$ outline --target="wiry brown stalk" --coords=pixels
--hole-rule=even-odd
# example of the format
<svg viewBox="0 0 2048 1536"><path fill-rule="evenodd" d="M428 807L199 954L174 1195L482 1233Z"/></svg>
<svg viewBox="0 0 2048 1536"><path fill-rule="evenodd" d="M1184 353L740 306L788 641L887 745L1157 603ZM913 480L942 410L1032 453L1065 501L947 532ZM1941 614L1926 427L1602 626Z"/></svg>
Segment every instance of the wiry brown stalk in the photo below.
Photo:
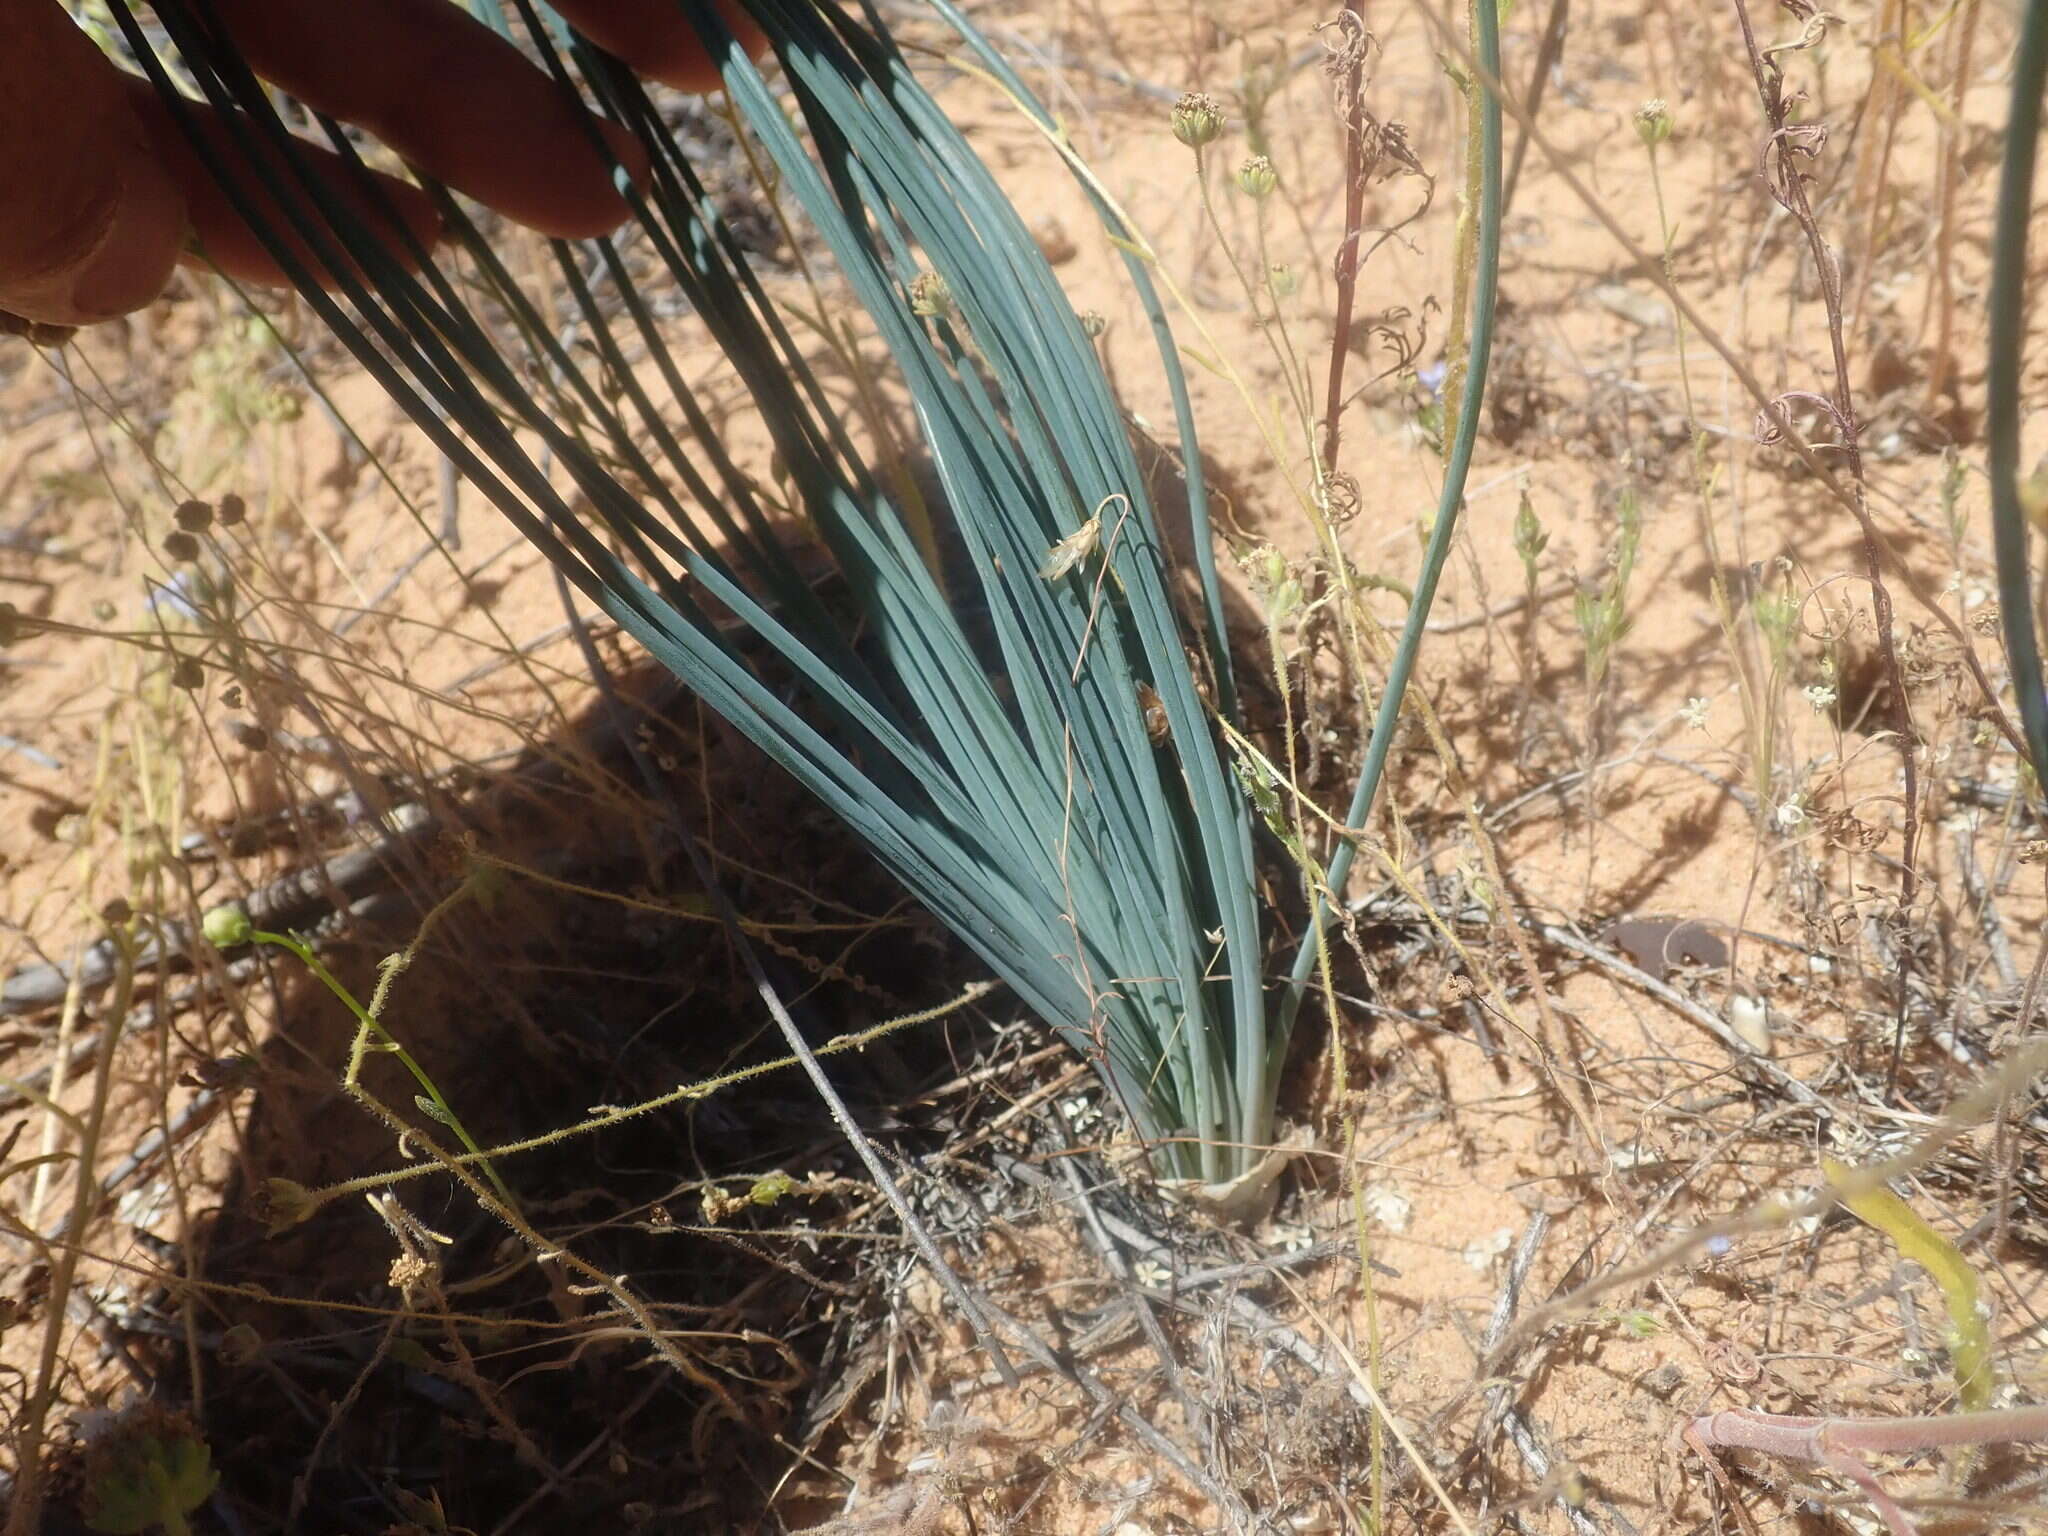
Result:
<svg viewBox="0 0 2048 1536"><path fill-rule="evenodd" d="M1321 450L1322 466L1326 473L1335 471L1343 397L1343 383L1362 242L1365 191L1374 154L1365 139L1364 104L1364 66L1371 44L1364 18L1364 0L1347 0L1338 23L1343 35L1341 50L1332 61L1345 111L1345 219L1334 267L1336 302Z"/></svg>
<svg viewBox="0 0 2048 1536"><path fill-rule="evenodd" d="M1898 912L1902 926L1908 921L1917 892L1918 788L1911 715L1893 633L1894 609L1882 577L1880 540L1870 515L1846 353L1840 271L1814 217L1799 160L1815 160L1826 142L1825 125L1790 122L1795 99L1786 97L1778 53L1811 46L1825 27L1825 15L1808 0L1781 0L1806 29L1791 46L1759 51L1745 1L1732 0L1769 130L1762 156L1762 177L1775 199L1793 216L1806 238L1820 284L1832 354L1833 390L1828 398L1797 390L1778 397L1759 418L1759 439L1769 443L1790 424L1790 403L1795 400L1822 405L1835 424L1850 481L1850 506L1859 526L1881 661L1890 694L1890 716L1902 763L1905 809ZM1886 1092L1895 1092L1901 1063L1914 950L1903 938L1898 947L1898 999Z"/></svg>

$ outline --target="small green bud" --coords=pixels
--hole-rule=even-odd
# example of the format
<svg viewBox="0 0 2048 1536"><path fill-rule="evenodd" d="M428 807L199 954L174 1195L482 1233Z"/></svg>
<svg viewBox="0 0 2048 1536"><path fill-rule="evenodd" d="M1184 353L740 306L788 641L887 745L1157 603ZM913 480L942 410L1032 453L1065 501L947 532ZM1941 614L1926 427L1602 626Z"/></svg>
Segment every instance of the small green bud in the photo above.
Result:
<svg viewBox="0 0 2048 1536"><path fill-rule="evenodd" d="M1237 185L1246 195L1256 200L1261 200L1270 195L1277 185L1277 173L1270 159L1264 155L1253 155L1244 161L1237 173Z"/></svg>
<svg viewBox="0 0 2048 1536"><path fill-rule="evenodd" d="M1541 525L1526 487L1522 491L1513 526L1513 548L1526 565L1532 565L1547 547L1548 535Z"/></svg>
<svg viewBox="0 0 2048 1536"><path fill-rule="evenodd" d="M1289 621L1301 608L1304 598L1303 587L1297 579L1289 578L1274 588L1268 603L1268 618L1271 625L1278 626Z"/></svg>
<svg viewBox="0 0 2048 1536"><path fill-rule="evenodd" d="M255 926L244 908L239 903L228 903L209 909L202 918L202 933L207 940L217 948L232 948L250 942Z"/></svg>
<svg viewBox="0 0 2048 1536"><path fill-rule="evenodd" d="M1107 322L1104 316L1099 312L1091 309L1081 312L1078 318L1084 334L1091 340L1101 337L1106 330Z"/></svg>
<svg viewBox="0 0 2048 1536"><path fill-rule="evenodd" d="M1182 96L1171 112L1172 133L1182 144L1198 149L1214 141L1221 135L1227 120L1218 103L1206 93L1188 92Z"/></svg>
<svg viewBox="0 0 2048 1536"><path fill-rule="evenodd" d="M772 1207L795 1191L796 1183L787 1173L777 1170L756 1179L750 1189L747 1198L749 1202L757 1206Z"/></svg>
<svg viewBox="0 0 2048 1536"><path fill-rule="evenodd" d="M913 281L910 290L911 306L914 314L926 317L942 317L950 314L956 306L945 279L936 271L921 272Z"/></svg>
<svg viewBox="0 0 2048 1536"><path fill-rule="evenodd" d="M1670 139L1673 128L1673 119L1666 101L1660 97L1644 101L1634 114L1634 124L1639 138L1645 146L1653 149Z"/></svg>
<svg viewBox="0 0 2048 1536"><path fill-rule="evenodd" d="M1275 300L1284 300L1290 297L1297 291L1299 284L1298 274L1290 264L1276 263L1270 266L1267 275L1269 288Z"/></svg>
<svg viewBox="0 0 2048 1536"><path fill-rule="evenodd" d="M266 1178L252 1200L253 1214L265 1224L268 1235L275 1236L307 1220L318 1210L321 1203L312 1191L295 1181L279 1177Z"/></svg>

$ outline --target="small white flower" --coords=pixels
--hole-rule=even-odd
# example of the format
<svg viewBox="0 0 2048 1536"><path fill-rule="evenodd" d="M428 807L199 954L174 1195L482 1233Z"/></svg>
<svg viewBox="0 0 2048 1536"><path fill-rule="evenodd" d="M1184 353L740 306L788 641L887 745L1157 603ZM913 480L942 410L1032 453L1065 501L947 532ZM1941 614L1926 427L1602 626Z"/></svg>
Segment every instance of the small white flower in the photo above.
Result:
<svg viewBox="0 0 2048 1536"><path fill-rule="evenodd" d="M1806 813L1803 808L1795 799L1781 804L1775 812L1775 819L1781 830L1791 832L1803 825L1806 819Z"/></svg>
<svg viewBox="0 0 2048 1536"><path fill-rule="evenodd" d="M1816 714L1825 714L1835 705L1838 695L1836 687L1823 683L1809 685L1803 690L1806 698Z"/></svg>
<svg viewBox="0 0 2048 1536"><path fill-rule="evenodd" d="M1511 1228L1499 1228L1490 1234L1475 1238L1464 1247L1461 1257L1468 1266L1483 1274L1489 1271L1497 1261L1508 1253L1514 1242L1515 1234Z"/></svg>
<svg viewBox="0 0 2048 1536"><path fill-rule="evenodd" d="M1140 1259L1133 1266L1133 1274L1140 1284L1150 1289L1165 1289L1173 1276L1166 1265L1151 1259Z"/></svg>
<svg viewBox="0 0 2048 1536"><path fill-rule="evenodd" d="M1706 698L1699 696L1693 696L1688 699L1680 711L1681 716L1691 729L1705 729L1707 722L1708 702Z"/></svg>
<svg viewBox="0 0 2048 1536"><path fill-rule="evenodd" d="M1363 1199L1368 1218L1374 1223L1389 1232L1397 1233L1406 1232L1412 1218L1413 1203L1396 1189L1386 1183L1374 1183L1367 1186Z"/></svg>

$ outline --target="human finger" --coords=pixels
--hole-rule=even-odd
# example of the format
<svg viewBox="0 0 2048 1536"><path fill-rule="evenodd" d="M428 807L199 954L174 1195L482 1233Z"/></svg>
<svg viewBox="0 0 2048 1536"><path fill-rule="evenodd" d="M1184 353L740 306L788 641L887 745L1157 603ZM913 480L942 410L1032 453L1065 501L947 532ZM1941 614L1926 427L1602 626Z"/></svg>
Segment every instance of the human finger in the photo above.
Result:
<svg viewBox="0 0 2048 1536"><path fill-rule="evenodd" d="M621 163L637 179L646 174L645 152L616 124L598 123L611 151L608 158L591 140L590 118L568 91L547 77L505 40L446 0L230 0L214 0L214 13L253 70L315 108L367 130L428 174L551 237L581 238L607 232L626 219L629 208L613 184L612 164Z"/></svg>
<svg viewBox="0 0 2048 1536"><path fill-rule="evenodd" d="M295 229L248 160L258 154L283 186L295 186L297 173L250 125L198 103L184 103L185 124L148 81L126 76L123 82L132 108L157 159L182 191L196 248L188 258L193 265L211 265L237 280L269 285L288 284L287 271L215 177L187 130L188 123L218 160L231 167L237 192L249 204L257 223L281 241L295 263L329 287L335 277ZM440 233L440 220L429 197L416 186L380 172L369 171L320 146L302 141L296 148L303 167L317 178L345 221L378 237L385 248L404 260L413 250L430 248Z"/></svg>
<svg viewBox="0 0 2048 1536"><path fill-rule="evenodd" d="M160 293L187 242L187 206L180 188L158 160L115 66L76 27L55 0L0 0L0 307L25 319L58 325L89 324L135 309Z"/></svg>
<svg viewBox="0 0 2048 1536"><path fill-rule="evenodd" d="M555 0L555 8L575 27L640 74L686 90L709 91L720 85L718 67L674 0ZM718 7L728 26L750 55L758 57L766 50L766 35L736 3L721 3Z"/></svg>

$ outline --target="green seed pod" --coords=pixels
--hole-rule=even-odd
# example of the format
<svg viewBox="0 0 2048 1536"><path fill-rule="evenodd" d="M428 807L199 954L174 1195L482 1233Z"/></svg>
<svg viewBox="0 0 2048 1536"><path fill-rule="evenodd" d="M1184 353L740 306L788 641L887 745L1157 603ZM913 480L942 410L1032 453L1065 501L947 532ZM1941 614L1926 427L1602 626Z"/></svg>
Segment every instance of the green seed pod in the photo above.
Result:
<svg viewBox="0 0 2048 1536"><path fill-rule="evenodd" d="M202 932L205 938L217 948L233 948L249 942L254 932L253 922L243 907L235 902L213 907L202 916Z"/></svg>

